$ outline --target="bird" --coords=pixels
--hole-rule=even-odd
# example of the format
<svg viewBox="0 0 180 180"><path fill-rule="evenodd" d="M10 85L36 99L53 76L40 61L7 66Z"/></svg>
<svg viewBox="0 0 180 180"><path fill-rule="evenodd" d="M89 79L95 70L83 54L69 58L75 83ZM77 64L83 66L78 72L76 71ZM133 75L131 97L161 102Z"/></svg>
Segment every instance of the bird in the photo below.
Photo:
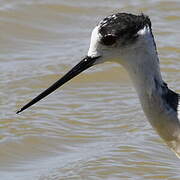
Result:
<svg viewBox="0 0 180 180"><path fill-rule="evenodd" d="M169 88L167 84L162 78L159 59L154 36L153 34L151 21L148 15L143 14L135 14L120 12L108 16L103 19L96 25L92 31L89 49L87 54L83 59L61 78L20 109L17 113L18 114L34 104L54 91L65 83L85 70L95 65L109 61L121 64L127 71L138 95L142 108L149 122L159 135L174 153L180 158L180 95Z"/></svg>

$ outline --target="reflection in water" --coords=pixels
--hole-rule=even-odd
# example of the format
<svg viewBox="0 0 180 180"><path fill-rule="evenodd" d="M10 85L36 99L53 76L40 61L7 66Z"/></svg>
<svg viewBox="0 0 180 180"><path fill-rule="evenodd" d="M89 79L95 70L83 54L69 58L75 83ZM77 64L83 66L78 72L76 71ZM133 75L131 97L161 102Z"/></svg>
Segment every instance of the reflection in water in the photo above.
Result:
<svg viewBox="0 0 180 180"><path fill-rule="evenodd" d="M86 54L89 44L90 33L96 23L103 17L117 11L139 12L143 11L151 17L156 40L161 61L161 67L164 77L171 88L179 92L179 71L180 67L179 60L179 30L178 26L179 14L178 2L158 1L149 1L145 3L138 1L133 2L129 1L115 1L112 5L111 1L77 1L54 1L35 2L31 0L27 2L14 0L6 2L2 0L0 11L1 41L0 45L1 53L0 105L1 118L0 125L0 169L2 179L104 179L127 179L132 177L146 179L179 179L179 161L161 141L147 121L141 109L137 96L125 71L117 64L104 64L90 69L38 104L19 116L15 114L16 110L65 73L81 59L82 54Z"/></svg>

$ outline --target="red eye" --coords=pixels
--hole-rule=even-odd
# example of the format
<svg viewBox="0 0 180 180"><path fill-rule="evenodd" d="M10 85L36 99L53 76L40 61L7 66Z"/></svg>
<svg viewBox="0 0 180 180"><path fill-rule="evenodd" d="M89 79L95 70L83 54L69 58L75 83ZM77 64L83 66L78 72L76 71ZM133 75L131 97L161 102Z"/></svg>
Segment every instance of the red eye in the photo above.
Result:
<svg viewBox="0 0 180 180"><path fill-rule="evenodd" d="M109 46L114 44L116 41L116 37L112 35L107 35L103 37L102 36L101 42L102 40L102 44Z"/></svg>

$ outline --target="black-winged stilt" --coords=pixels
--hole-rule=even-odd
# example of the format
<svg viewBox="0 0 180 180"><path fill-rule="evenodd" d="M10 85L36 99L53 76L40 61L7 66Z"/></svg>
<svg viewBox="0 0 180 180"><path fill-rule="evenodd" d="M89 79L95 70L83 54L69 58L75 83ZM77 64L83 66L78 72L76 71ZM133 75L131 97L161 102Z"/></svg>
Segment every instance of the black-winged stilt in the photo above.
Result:
<svg viewBox="0 0 180 180"><path fill-rule="evenodd" d="M162 79L159 65L159 61L155 42L152 31L150 18L142 14L140 15L134 15L126 13L116 13L105 18L93 29L91 38L90 47L87 56L82 60L66 74L60 79L47 89L23 107L17 113L21 112L37 102L86 69L94 65L108 61L120 63L128 72L136 89L143 109L149 121L158 133L165 141L170 148L180 157L180 95L169 89L167 85Z"/></svg>

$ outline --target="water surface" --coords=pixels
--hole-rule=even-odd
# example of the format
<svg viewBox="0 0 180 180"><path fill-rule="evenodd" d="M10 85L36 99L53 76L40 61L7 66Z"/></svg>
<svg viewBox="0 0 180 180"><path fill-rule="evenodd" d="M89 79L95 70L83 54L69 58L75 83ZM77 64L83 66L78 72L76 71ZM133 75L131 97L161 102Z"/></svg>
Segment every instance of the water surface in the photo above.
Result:
<svg viewBox="0 0 180 180"><path fill-rule="evenodd" d="M142 111L135 91L127 74L120 65L107 63L91 68L68 83L48 97L19 115L14 114L18 109L64 74L86 54L89 46L91 30L103 17L114 12L124 12L139 13L143 12L151 17L153 28L161 63L161 69L165 80L173 90L180 92L180 63L179 59L180 55L180 22L180 1L154 0L144 1L140 0L134 1L129 0L113 1L75 0L40 0L36 1L32 0L5 0L0 2L0 68L1 74L0 85L1 89L0 94L0 171L1 179L8 180L58 180L62 179L75 180L95 180L106 179L110 180L125 179L171 179L176 180L180 179L180 162L162 141L147 121Z"/></svg>

